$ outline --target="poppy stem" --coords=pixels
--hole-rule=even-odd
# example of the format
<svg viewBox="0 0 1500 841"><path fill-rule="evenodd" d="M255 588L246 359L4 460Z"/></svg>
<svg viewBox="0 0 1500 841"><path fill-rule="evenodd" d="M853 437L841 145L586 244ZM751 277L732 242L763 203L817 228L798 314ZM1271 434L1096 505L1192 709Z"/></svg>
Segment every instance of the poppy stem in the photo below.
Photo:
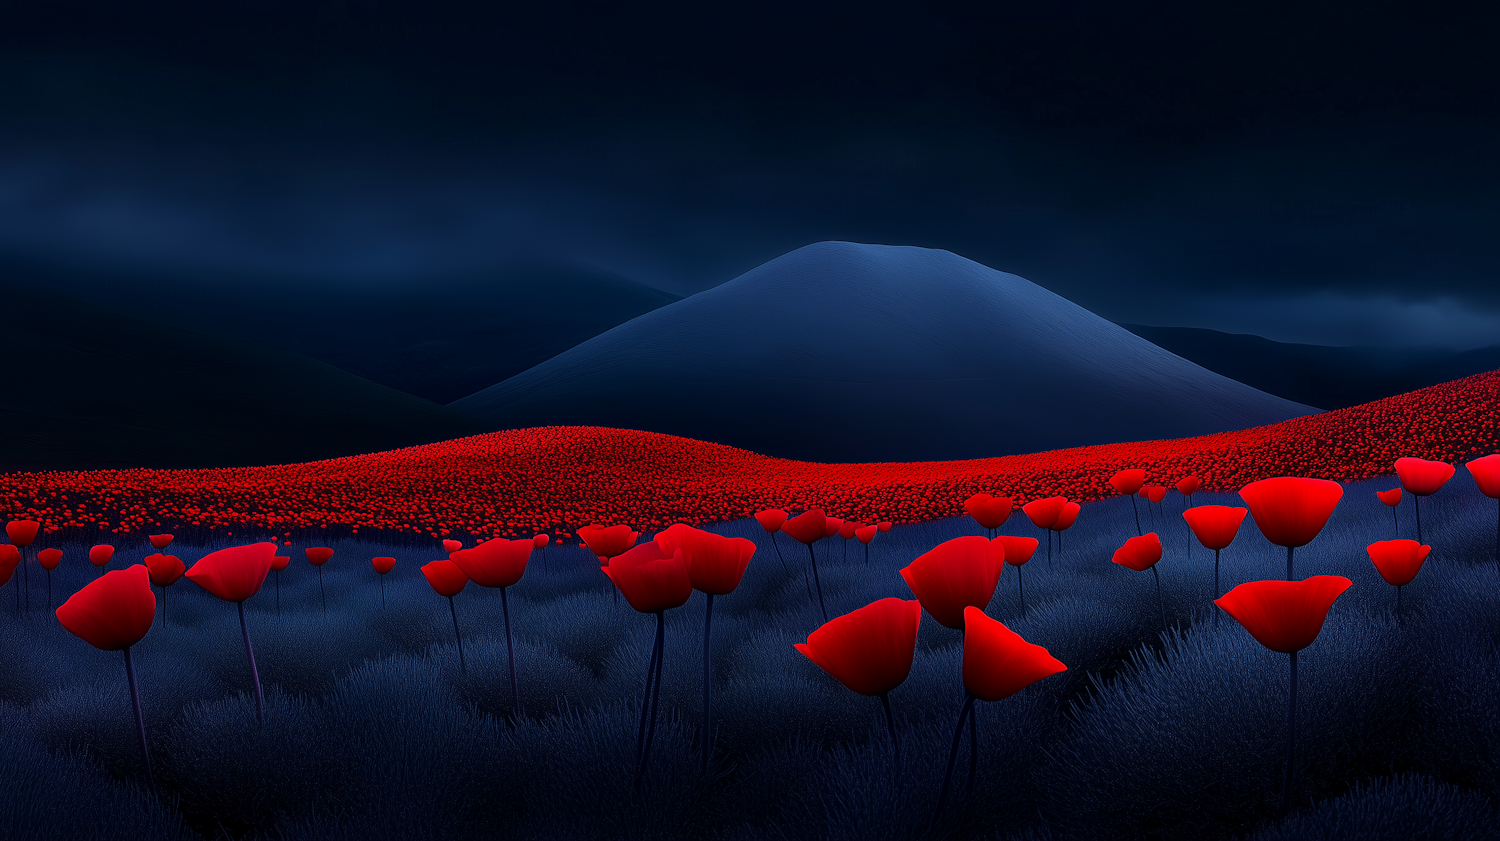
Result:
<svg viewBox="0 0 1500 841"><path fill-rule="evenodd" d="M1398 625L1400 622L1402 613L1401 612L1401 585L1396 585L1396 614Z"/></svg>
<svg viewBox="0 0 1500 841"><path fill-rule="evenodd" d="M656 611L658 621L655 645L655 675L651 701L650 721L634 784L635 791L639 792L649 760L650 751L654 736L657 708L659 700L660 682L664 656L663 648L664 640L664 611Z"/></svg>
<svg viewBox="0 0 1500 841"><path fill-rule="evenodd" d="M167 586L162 586L162 626L164 629L167 625L167 619L166 602ZM50 601L50 594L49 596L49 603Z"/></svg>
<svg viewBox="0 0 1500 841"><path fill-rule="evenodd" d="M386 607L386 599L384 589L384 575L382 575L379 580L380 582L380 586L382 606L383 611Z"/></svg>
<svg viewBox="0 0 1500 841"><path fill-rule="evenodd" d="M898 739L891 707L888 698L888 693L881 693L880 697L885 713L886 718L893 745L895 756L895 768L898 776L901 762L901 755L899 739Z"/></svg>
<svg viewBox="0 0 1500 841"><path fill-rule="evenodd" d="M1220 550L1215 548L1214 586L1214 595L1213 600L1217 600L1220 596L1219 581L1219 572ZM1218 615L1220 611L1214 609L1213 613L1214 619L1214 626L1216 629L1218 622Z"/></svg>
<svg viewBox="0 0 1500 841"><path fill-rule="evenodd" d="M137 730L144 757L148 787L152 795L157 795L147 741L137 684L130 653L130 647L126 646L123 650L128 680L130 688L134 714Z"/></svg>
<svg viewBox="0 0 1500 841"><path fill-rule="evenodd" d="M1420 512L1420 496L1413 494L1416 515L1417 533L1417 540L1420 545L1423 542L1422 537L1422 530Z"/></svg>
<svg viewBox="0 0 1500 841"><path fill-rule="evenodd" d="M51 569L46 570L47 576L47 590L48 606L47 608L48 612L52 612L51 603L52 605L51 586Z"/></svg>
<svg viewBox="0 0 1500 841"><path fill-rule="evenodd" d="M1286 580L1290 581L1293 580L1293 559L1294 547L1288 546L1287 549L1287 576Z"/></svg>
<svg viewBox="0 0 1500 841"><path fill-rule="evenodd" d="M1283 818L1287 815L1289 808L1289 799L1293 773L1296 715L1297 659L1298 652L1294 650L1290 654L1290 683L1287 731L1288 735L1287 748L1287 755L1281 812Z"/></svg>
<svg viewBox="0 0 1500 841"><path fill-rule="evenodd" d="M1020 601L1021 615L1023 619L1025 614L1024 591L1024 585L1022 579L1023 566L1017 566L1017 576Z"/></svg>
<svg viewBox="0 0 1500 841"><path fill-rule="evenodd" d="M236 603L238 609L243 638L245 645L255 688L257 722L262 725L264 719L262 690L254 657L245 617L243 601Z"/></svg>
<svg viewBox="0 0 1500 841"><path fill-rule="evenodd" d="M711 683L710 638L712 611L714 593L707 593L705 622L703 679L704 709L704 729L702 771L706 774L708 770L711 752L712 729L711 722Z"/></svg>
<svg viewBox="0 0 1500 841"><path fill-rule="evenodd" d="M1136 501L1136 497L1133 493L1130 498L1134 515L1138 536L1143 535L1139 518L1138 507Z"/></svg>
<svg viewBox="0 0 1500 841"><path fill-rule="evenodd" d="M1062 543L1063 534L1061 531L1057 531L1058 553L1059 561L1063 550Z"/></svg>
<svg viewBox="0 0 1500 841"><path fill-rule="evenodd" d="M826 610L823 600L820 581L818 575L816 564L816 557L811 542L805 545L807 545L812 562L813 579L817 587L817 596L824 623L828 621Z"/></svg>
<svg viewBox="0 0 1500 841"><path fill-rule="evenodd" d="M1164 633L1168 630L1165 616L1164 605L1158 570L1154 564L1151 568L1153 572L1156 582L1156 586Z"/></svg>
<svg viewBox="0 0 1500 841"><path fill-rule="evenodd" d="M519 700L518 687L516 675L512 634L508 614L507 587L501 587L502 607L506 632L510 682L512 691L512 706L513 714L518 720L521 710Z"/></svg>
<svg viewBox="0 0 1500 841"><path fill-rule="evenodd" d="M651 697L651 693L655 678L656 664L658 656L657 648L653 645L646 675L646 680L642 706L640 723L638 729L638 737L635 755L635 760L639 766L644 743Z"/></svg>
<svg viewBox="0 0 1500 841"><path fill-rule="evenodd" d="M1048 563L1050 569L1052 560L1051 529L1043 529L1047 539Z"/></svg>
<svg viewBox="0 0 1500 841"><path fill-rule="evenodd" d="M1500 521L1497 521L1496 551L1496 560L1497 566L1500 566ZM1496 501L1500 503L1500 500Z"/></svg>
<svg viewBox="0 0 1500 841"><path fill-rule="evenodd" d="M1397 515L1396 506L1391 506L1393 518L1393 536L1399 539L1399 521ZM1500 547L1500 539L1497 539L1497 547Z"/></svg>
<svg viewBox="0 0 1500 841"><path fill-rule="evenodd" d="M970 761L965 796L966 801L972 799L974 780L976 775L977 761L977 706L971 706L968 718L970 737Z"/></svg>
<svg viewBox="0 0 1500 841"><path fill-rule="evenodd" d="M790 576L790 570L782 554L779 549L779 545L776 540L776 532L771 532L771 539L775 550L786 574Z"/></svg>
<svg viewBox="0 0 1500 841"><path fill-rule="evenodd" d="M318 568L320 587L320 593L322 597L323 609L324 616L326 617L327 613L326 598L326 591L324 588L322 569L321 564Z"/></svg>
<svg viewBox="0 0 1500 841"><path fill-rule="evenodd" d="M937 806L935 819L941 815L964 728L976 700L975 696L966 692L966 698L965 703L961 711L955 731Z"/></svg>
<svg viewBox="0 0 1500 841"><path fill-rule="evenodd" d="M29 567L25 560L23 549L21 563L23 573L25 596L25 612L29 613Z"/></svg>
<svg viewBox="0 0 1500 841"><path fill-rule="evenodd" d="M456 637L458 652L461 668L461 673L466 674L466 666L463 654L461 637L458 624L456 617L456 611L453 601L453 597L449 596L450 608Z"/></svg>
<svg viewBox="0 0 1500 841"><path fill-rule="evenodd" d="M865 543L864 547L865 555L865 566L868 566L869 560L869 544ZM1497 546L1500 546L1500 542L1497 542Z"/></svg>

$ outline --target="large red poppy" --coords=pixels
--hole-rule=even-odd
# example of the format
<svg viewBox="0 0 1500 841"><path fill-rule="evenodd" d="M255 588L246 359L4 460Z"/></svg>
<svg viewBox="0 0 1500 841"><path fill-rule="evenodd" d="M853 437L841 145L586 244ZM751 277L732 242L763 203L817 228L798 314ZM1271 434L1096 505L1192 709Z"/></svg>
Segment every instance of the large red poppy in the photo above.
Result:
<svg viewBox="0 0 1500 841"><path fill-rule="evenodd" d="M1029 537L1011 536L1002 535L994 538L993 542L999 543L1003 548L1005 562L1014 566L1020 566L1028 562L1040 544L1038 539Z"/></svg>
<svg viewBox="0 0 1500 841"><path fill-rule="evenodd" d="M822 509L811 509L795 517L787 519L781 526L781 531L796 540L808 545L826 536L826 523L827 517Z"/></svg>
<svg viewBox="0 0 1500 841"><path fill-rule="evenodd" d="M1112 562L1137 571L1146 571L1160 561L1162 554L1162 546L1158 536L1155 532L1130 538L1113 554Z"/></svg>
<svg viewBox="0 0 1500 841"><path fill-rule="evenodd" d="M1410 583L1415 577L1433 547L1408 539L1377 541L1369 545L1367 551L1378 572L1389 584L1399 587Z"/></svg>
<svg viewBox="0 0 1500 841"><path fill-rule="evenodd" d="M1242 507L1233 507L1217 505L1204 505L1187 509L1183 512L1183 516L1200 543L1208 549L1217 551L1227 547L1233 542L1248 510Z"/></svg>
<svg viewBox="0 0 1500 841"><path fill-rule="evenodd" d="M1241 584L1214 602L1244 626L1256 640L1269 649L1283 653L1291 653L1306 647L1317 638L1331 605L1352 583L1349 579L1338 576L1318 575L1299 581L1257 581Z"/></svg>
<svg viewBox="0 0 1500 841"><path fill-rule="evenodd" d="M971 606L964 610L966 629L963 646L962 680L968 693L983 701L998 701L1011 696L1042 678L1065 671L1067 666L1050 655L1046 648L1028 642L1003 624L987 616L981 609Z"/></svg>
<svg viewBox="0 0 1500 841"><path fill-rule="evenodd" d="M32 520L14 520L7 523L6 528L6 534L11 544L20 548L24 548L33 542L39 529L39 522Z"/></svg>
<svg viewBox="0 0 1500 841"><path fill-rule="evenodd" d="M534 543L531 539L508 540L503 538L496 538L467 549L462 549L451 554L449 559L459 566L468 579L481 586L497 588L513 586L524 575Z"/></svg>
<svg viewBox="0 0 1500 841"><path fill-rule="evenodd" d="M731 592L738 586L756 548L753 542L744 538L731 538L679 523L671 526L656 536L655 542L659 544L664 555L681 549L692 587L706 593L721 595Z"/></svg>
<svg viewBox="0 0 1500 841"><path fill-rule="evenodd" d="M225 601L242 602L257 592L269 573L277 544L266 542L223 549L204 556L185 572L184 576Z"/></svg>
<svg viewBox="0 0 1500 841"><path fill-rule="evenodd" d="M154 548L159 551L166 548L173 540L174 536L170 534L160 534L158 535L148 535L149 541Z"/></svg>
<svg viewBox="0 0 1500 841"><path fill-rule="evenodd" d="M1398 487L1383 491L1376 491L1377 498L1384 504L1393 507L1399 505L1403 493L1403 489Z"/></svg>
<svg viewBox="0 0 1500 841"><path fill-rule="evenodd" d="M372 558L372 566L375 571L381 575L385 575L391 572L396 562L395 557L381 556Z"/></svg>
<svg viewBox="0 0 1500 841"><path fill-rule="evenodd" d="M754 516L757 521L766 533L774 533L781 530L783 524L788 518L788 514L785 510L777 509L769 509L758 512Z"/></svg>
<svg viewBox="0 0 1500 841"><path fill-rule="evenodd" d="M1032 501L1022 506L1022 510L1036 527L1050 529L1061 514L1068 501L1064 496L1055 496Z"/></svg>
<svg viewBox="0 0 1500 841"><path fill-rule="evenodd" d="M1500 498L1500 454L1493 454L1468 462L1466 466L1482 493L1486 496L1492 498Z"/></svg>
<svg viewBox="0 0 1500 841"><path fill-rule="evenodd" d="M90 563L98 567L102 567L108 564L112 557L115 550L113 546L104 544L91 547L88 556Z"/></svg>
<svg viewBox="0 0 1500 841"><path fill-rule="evenodd" d="M1271 543L1290 548L1300 547L1312 541L1323 529L1342 496L1344 488L1336 481L1296 477L1276 477L1249 483L1240 492L1257 526Z"/></svg>
<svg viewBox="0 0 1500 841"><path fill-rule="evenodd" d="M964 608L970 606L985 607L993 596L1004 565L1004 546L981 536L965 536L946 541L918 557L899 572L923 607L937 621L947 627L961 630L964 626Z"/></svg>
<svg viewBox="0 0 1500 841"><path fill-rule="evenodd" d="M596 556L607 559L620 555L633 547L640 535L628 525L600 526L592 525L578 529L578 536Z"/></svg>
<svg viewBox="0 0 1500 841"><path fill-rule="evenodd" d="M451 599L463 590L469 580L460 567L450 560L435 560L422 566L421 571L433 590L440 595Z"/></svg>
<svg viewBox="0 0 1500 841"><path fill-rule="evenodd" d="M911 671L922 608L917 601L885 598L829 621L811 633L805 643L793 644L797 650L852 691L869 696L885 695L905 681Z"/></svg>
<svg viewBox="0 0 1500 841"><path fill-rule="evenodd" d="M1139 492L1145 480L1146 471L1142 469L1125 469L1116 473L1110 478L1109 483L1118 493L1125 495L1133 495Z"/></svg>
<svg viewBox="0 0 1500 841"><path fill-rule="evenodd" d="M334 554L334 550L327 547L311 547L304 550L309 563L315 566L321 566L327 562Z"/></svg>
<svg viewBox="0 0 1500 841"><path fill-rule="evenodd" d="M1405 457L1396 459L1395 467L1399 480L1406 491L1417 496L1426 496L1434 494L1455 474L1456 470L1454 466L1445 462Z"/></svg>
<svg viewBox="0 0 1500 841"><path fill-rule="evenodd" d="M677 607L687 602L693 589L681 548L667 553L660 544L653 540L611 558L603 569L633 608L642 613L651 613Z"/></svg>
<svg viewBox="0 0 1500 841"><path fill-rule="evenodd" d="M176 556L158 553L145 557L144 562L149 574L151 583L163 587L170 586L183 577L186 570L184 562Z"/></svg>
<svg viewBox="0 0 1500 841"><path fill-rule="evenodd" d="M133 565L122 570L111 571L86 585L55 610L60 623L70 632L99 649L114 651L123 650L140 641L149 630L154 620L156 599L150 587L148 569L141 565Z"/></svg>

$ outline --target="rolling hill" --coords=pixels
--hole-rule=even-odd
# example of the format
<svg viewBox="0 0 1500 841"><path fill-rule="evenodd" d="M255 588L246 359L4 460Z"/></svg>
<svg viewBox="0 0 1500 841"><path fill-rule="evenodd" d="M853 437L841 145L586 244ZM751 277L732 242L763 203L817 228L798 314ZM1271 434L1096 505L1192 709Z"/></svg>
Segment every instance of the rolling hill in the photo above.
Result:
<svg viewBox="0 0 1500 841"><path fill-rule="evenodd" d="M1196 435L1276 422L1317 410L1251 388L1192 364L1028 281L939 250L823 241L781 256L727 283L635 318L498 384L449 405L500 428L574 424L640 429L713 441L777 456L817 461L900 461L972 458L1111 442Z"/></svg>

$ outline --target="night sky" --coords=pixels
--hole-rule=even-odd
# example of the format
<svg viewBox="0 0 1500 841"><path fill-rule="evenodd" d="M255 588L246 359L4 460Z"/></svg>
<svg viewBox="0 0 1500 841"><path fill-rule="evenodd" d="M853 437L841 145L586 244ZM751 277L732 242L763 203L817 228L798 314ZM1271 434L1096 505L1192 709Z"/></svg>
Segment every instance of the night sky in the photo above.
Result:
<svg viewBox="0 0 1500 841"><path fill-rule="evenodd" d="M825 239L939 247L1032 280L1112 320L1250 332L1287 342L1476 345L1500 344L1500 64L1495 47L1500 13L1479 3L837 3L303 2L7 3L0 11L0 260L201 278L204 283L252 283L271 276L348 284L415 283L436 273L542 262L593 265L681 295L711 287L792 249Z"/></svg>

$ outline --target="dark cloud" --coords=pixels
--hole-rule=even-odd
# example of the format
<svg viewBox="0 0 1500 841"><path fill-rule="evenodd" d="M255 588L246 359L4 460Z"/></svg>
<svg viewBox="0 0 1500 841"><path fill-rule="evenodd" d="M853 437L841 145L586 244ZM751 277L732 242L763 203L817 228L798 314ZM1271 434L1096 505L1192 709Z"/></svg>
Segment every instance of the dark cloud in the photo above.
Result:
<svg viewBox="0 0 1500 841"><path fill-rule="evenodd" d="M1480 341L1500 300L1500 173L1494 161L1498 80L1485 37L1493 13L1439 5L1163 4L1146 11L1112 4L549 4L374 3L159 5L144 13L110 4L10 5L0 16L0 253L105 266L166 266L217 278L268 273L372 282L537 259L589 262L682 294L708 287L800 245L827 238L940 247L1022 275L1118 321L1230 327L1310 341L1394 335L1384 324L1409 314L1404 341Z"/></svg>

